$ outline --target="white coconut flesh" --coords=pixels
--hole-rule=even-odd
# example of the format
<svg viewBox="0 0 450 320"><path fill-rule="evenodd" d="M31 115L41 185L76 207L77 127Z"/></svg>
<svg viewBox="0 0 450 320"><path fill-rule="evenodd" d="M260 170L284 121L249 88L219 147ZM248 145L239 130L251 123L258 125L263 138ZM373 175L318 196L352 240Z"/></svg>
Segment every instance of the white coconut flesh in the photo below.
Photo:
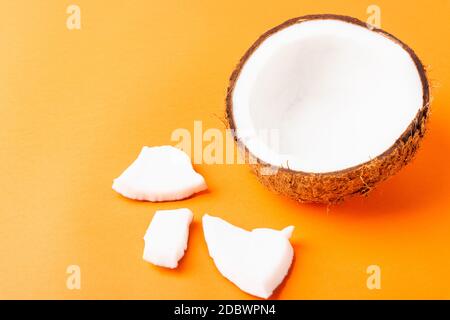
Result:
<svg viewBox="0 0 450 320"><path fill-rule="evenodd" d="M145 245L143 255L144 260L158 266L174 269L178 266L178 262L184 255L187 246L189 234L189 227L192 221L193 217L191 210L184 208L172 210L157 210L144 236Z"/></svg>
<svg viewBox="0 0 450 320"><path fill-rule="evenodd" d="M232 114L237 138L243 142L252 155L269 164L297 171L316 173L334 172L353 167L367 162L388 150L408 127L423 104L423 91L421 79L417 68L409 53L399 44L381 34L352 23L331 19L317 19L291 25L269 36L249 57L241 69L232 94Z"/></svg>
<svg viewBox="0 0 450 320"><path fill-rule="evenodd" d="M143 147L138 157L118 178L114 179L112 187L115 191L128 198L138 200L143 200L155 202L162 201L180 200L188 197L207 188L204 178L193 169L189 156L181 150L171 146L159 146L155 147Z"/></svg>
<svg viewBox="0 0 450 320"><path fill-rule="evenodd" d="M202 219L204 234L210 256L221 274L245 292L261 298L269 298L286 276L293 260L294 252L293 248L289 241L293 231L293 226L286 227L282 231L266 228L260 228L248 231L235 226L222 219L205 214Z"/></svg>

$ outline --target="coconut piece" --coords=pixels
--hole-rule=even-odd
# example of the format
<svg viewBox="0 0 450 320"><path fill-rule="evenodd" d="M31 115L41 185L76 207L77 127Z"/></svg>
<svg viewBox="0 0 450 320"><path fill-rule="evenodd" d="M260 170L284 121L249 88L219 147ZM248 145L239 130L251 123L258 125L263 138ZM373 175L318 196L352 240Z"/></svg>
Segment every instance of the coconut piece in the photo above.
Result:
<svg viewBox="0 0 450 320"><path fill-rule="evenodd" d="M294 251L289 241L295 227L290 226L280 231L266 228L260 228L247 231L231 224L222 219L205 214L202 218L204 234L209 253L220 273L243 291L255 296L267 299L284 279L287 274L293 259Z"/></svg>
<svg viewBox="0 0 450 320"><path fill-rule="evenodd" d="M311 15L289 20L263 34L245 54L231 76L226 101L226 114L228 123L239 146L244 150L246 157L254 160L251 165L259 179L272 190L302 202L333 203L355 194L365 194L377 184L396 173L413 158L424 135L429 112L429 87L424 67L412 49L392 35L382 30L370 27L355 18L335 15ZM265 130L277 133L278 139L263 139L259 133Z"/></svg>
<svg viewBox="0 0 450 320"><path fill-rule="evenodd" d="M159 146L157 147L143 147L138 157L119 177L114 180L112 187L115 191L128 198L137 200L158 201L166 201L183 199L188 197L207 188L204 178L193 169L190 159L186 153L172 146Z"/></svg>
<svg viewBox="0 0 450 320"><path fill-rule="evenodd" d="M192 222L193 216L192 212L186 208L172 210L157 210L144 236L145 243L143 257L144 260L158 266L174 269L178 266L178 261L182 258L187 247L190 223Z"/></svg>

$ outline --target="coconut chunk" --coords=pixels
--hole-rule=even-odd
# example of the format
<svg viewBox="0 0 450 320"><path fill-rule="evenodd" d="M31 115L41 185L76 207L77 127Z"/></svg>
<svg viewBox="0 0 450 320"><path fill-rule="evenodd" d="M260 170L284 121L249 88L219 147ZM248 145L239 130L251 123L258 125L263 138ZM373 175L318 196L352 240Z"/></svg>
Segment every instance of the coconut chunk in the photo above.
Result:
<svg viewBox="0 0 450 320"><path fill-rule="evenodd" d="M144 260L158 266L174 269L178 266L178 261L182 258L187 247L190 223L192 222L193 216L192 212L186 208L172 210L157 210L148 228L144 237L145 243L143 257Z"/></svg>
<svg viewBox="0 0 450 320"><path fill-rule="evenodd" d="M413 158L425 133L430 107L429 86L424 66L412 49L393 35L352 17L327 14L320 14L293 18L264 33L247 51L232 74L226 100L226 109L228 124L239 146L243 148L247 156L255 160L251 164L259 179L271 190L302 202L333 203L357 194L365 194L382 181L395 174ZM266 174L267 168L271 174Z"/></svg>
<svg viewBox="0 0 450 320"><path fill-rule="evenodd" d="M156 147L143 147L138 157L119 177L114 180L112 187L115 191L128 198L138 200L145 200L154 202L161 201L180 200L188 197L207 188L204 178L193 169L190 159L186 153L172 146L160 146Z"/></svg>
<svg viewBox="0 0 450 320"><path fill-rule="evenodd" d="M202 218L204 234L209 253L220 273L246 293L265 299L269 298L286 276L293 260L294 250L289 240L295 227L289 226L281 231L265 228L260 228L248 231L235 226L219 218L205 214Z"/></svg>

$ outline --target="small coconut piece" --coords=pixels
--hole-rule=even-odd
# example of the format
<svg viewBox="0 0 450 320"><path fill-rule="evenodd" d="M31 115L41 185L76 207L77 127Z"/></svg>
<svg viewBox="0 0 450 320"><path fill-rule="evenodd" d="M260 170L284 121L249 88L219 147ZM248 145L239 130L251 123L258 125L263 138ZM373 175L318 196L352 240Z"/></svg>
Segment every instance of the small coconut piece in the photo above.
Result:
<svg viewBox="0 0 450 320"><path fill-rule="evenodd" d="M181 150L171 146L159 146L155 147L143 147L138 157L119 177L114 180L112 187L115 191L128 198L138 200L145 200L154 202L161 201L180 200L188 197L207 188L204 178L193 169L190 158Z"/></svg>
<svg viewBox="0 0 450 320"><path fill-rule="evenodd" d="M302 202L330 203L340 201L351 195L368 193L376 184L396 173L413 158L424 135L429 112L429 86L424 67L412 49L391 34L351 17L334 15L310 15L289 20L263 34L247 51L232 74L226 100L226 117L238 144L244 151L259 179L272 190ZM277 139L267 139L263 131L271 133Z"/></svg>
<svg viewBox="0 0 450 320"><path fill-rule="evenodd" d="M189 227L193 217L192 212L186 208L171 210L157 210L148 228L144 237L145 243L143 257L144 260L158 266L174 269L178 266L178 262L184 255L187 246L189 234Z"/></svg>
<svg viewBox="0 0 450 320"><path fill-rule="evenodd" d="M221 274L245 292L261 298L268 299L286 276L293 260L294 251L289 241L295 227L290 226L280 231L266 228L260 228L247 231L231 224L222 219L205 214L202 219L204 234L210 256Z"/></svg>

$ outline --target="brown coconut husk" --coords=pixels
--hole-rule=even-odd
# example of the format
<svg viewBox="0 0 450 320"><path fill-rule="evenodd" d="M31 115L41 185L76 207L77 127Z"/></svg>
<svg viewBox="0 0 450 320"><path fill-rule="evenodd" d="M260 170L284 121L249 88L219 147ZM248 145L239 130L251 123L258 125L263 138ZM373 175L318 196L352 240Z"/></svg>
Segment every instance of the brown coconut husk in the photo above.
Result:
<svg viewBox="0 0 450 320"><path fill-rule="evenodd" d="M231 75L226 100L226 117L229 128L235 132L236 127L234 122L232 97L235 85L241 71L247 60L263 41L275 33L294 24L316 19L330 19L339 20L358 25L384 36L400 45L410 55L416 66L421 78L423 89L423 105L410 125L390 148L375 158L365 163L344 170L325 173L313 173L294 171L288 168L276 167L273 174L264 174L264 169L274 169L274 167L256 158L256 162L250 165L261 182L271 190L301 202L324 203L336 203L354 195L364 195L371 191L377 184L393 175L412 160L418 149L425 133L430 110L429 104L430 100L429 87L425 69L418 57L412 49L394 36L382 30L371 26L355 18L346 16L326 14L309 15L291 19L272 29L263 34L246 52ZM234 135L235 140L245 153L246 159L253 156L242 141Z"/></svg>

